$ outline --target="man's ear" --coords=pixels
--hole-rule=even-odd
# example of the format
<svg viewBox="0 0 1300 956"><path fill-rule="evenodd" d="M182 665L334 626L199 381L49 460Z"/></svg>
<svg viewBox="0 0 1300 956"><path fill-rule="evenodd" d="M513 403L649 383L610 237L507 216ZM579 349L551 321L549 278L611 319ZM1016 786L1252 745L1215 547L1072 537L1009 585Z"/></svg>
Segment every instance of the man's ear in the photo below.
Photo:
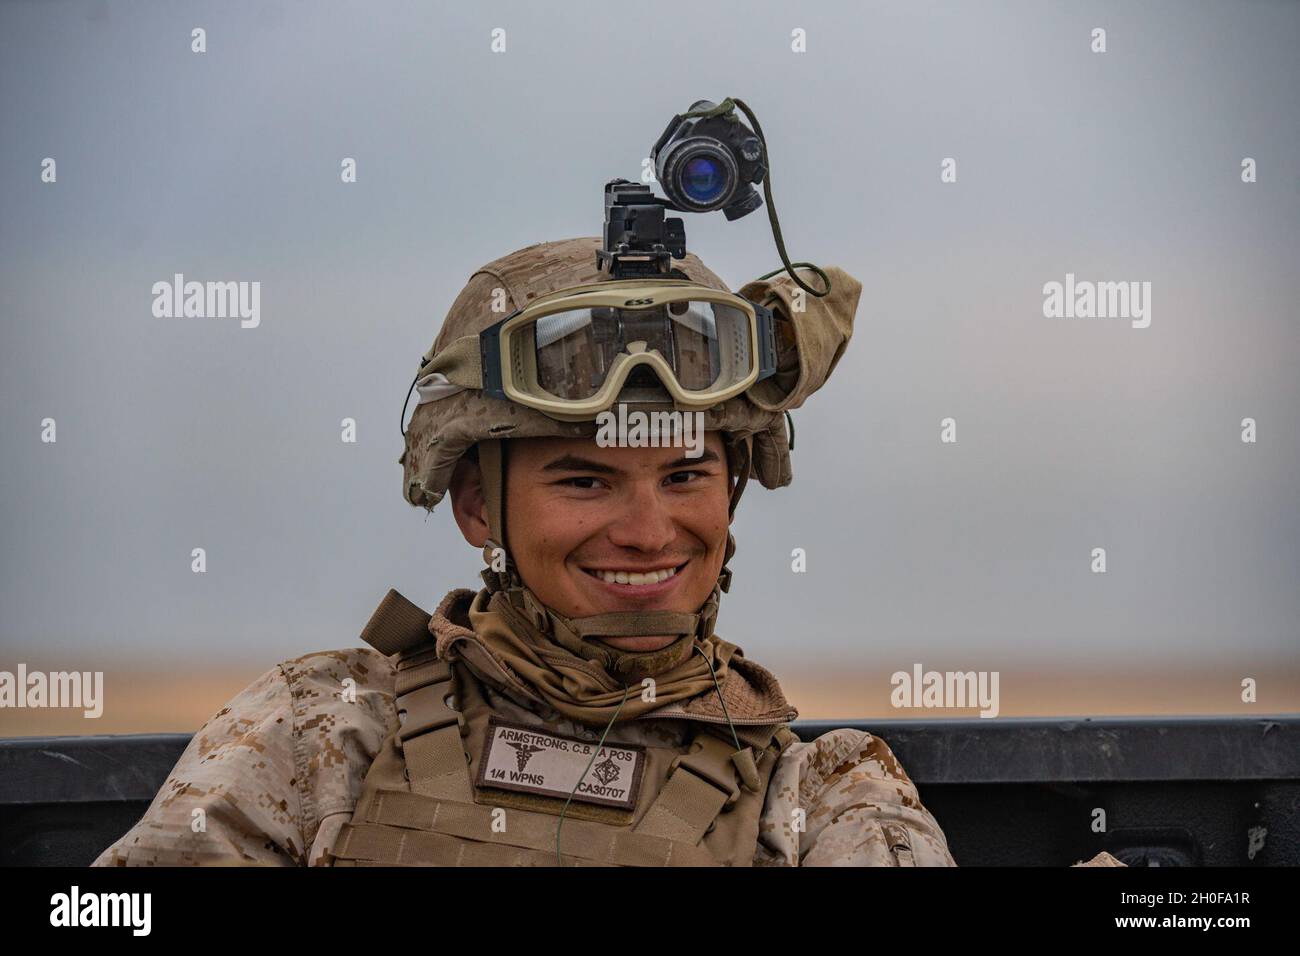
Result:
<svg viewBox="0 0 1300 956"><path fill-rule="evenodd" d="M455 520L467 542L480 550L485 546L489 536L486 504L480 467L477 461L467 457L458 462L453 472L449 488Z"/></svg>

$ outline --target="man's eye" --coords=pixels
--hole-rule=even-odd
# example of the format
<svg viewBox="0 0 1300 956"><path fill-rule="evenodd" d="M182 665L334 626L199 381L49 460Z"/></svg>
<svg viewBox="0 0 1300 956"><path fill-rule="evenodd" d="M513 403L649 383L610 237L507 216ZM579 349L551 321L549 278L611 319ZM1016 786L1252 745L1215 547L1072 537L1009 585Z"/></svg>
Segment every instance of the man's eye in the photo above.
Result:
<svg viewBox="0 0 1300 956"><path fill-rule="evenodd" d="M556 483L566 486L583 489L594 489L598 487L600 479L593 476L577 476L572 478L563 479Z"/></svg>
<svg viewBox="0 0 1300 956"><path fill-rule="evenodd" d="M710 473L702 471L680 471L670 474L668 481L675 483L687 483L691 481L707 477Z"/></svg>

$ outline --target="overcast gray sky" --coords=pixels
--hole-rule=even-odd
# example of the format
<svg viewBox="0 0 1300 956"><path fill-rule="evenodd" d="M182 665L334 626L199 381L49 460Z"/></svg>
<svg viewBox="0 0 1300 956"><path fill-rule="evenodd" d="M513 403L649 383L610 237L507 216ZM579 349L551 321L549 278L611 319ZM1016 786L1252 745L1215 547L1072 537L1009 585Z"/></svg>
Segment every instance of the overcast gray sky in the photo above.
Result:
<svg viewBox="0 0 1300 956"><path fill-rule="evenodd" d="M388 586L431 608L448 588L476 585L479 560L442 507L429 517L402 500L398 416L406 386L457 291L477 266L527 243L599 232L603 181L635 176L665 122L697 99L739 95L757 111L770 143L776 201L792 257L841 265L865 284L853 342L828 387L795 415L794 485L774 493L752 485L739 512L735 584L718 629L764 663L960 667L1191 664L1300 658L1300 345L1295 286L1300 217L1300 3L703 3L135 3L108 1L0 5L0 647L7 661L57 650L196 661L275 661L316 649L350 645ZM735 288L778 263L764 214L727 224L721 216L689 218L688 245ZM193 279L261 282L261 323L153 317L151 286L180 272ZM1070 273L1087 280L1151 282L1151 321L1044 318L1042 285ZM790 572L793 547L807 549L809 574ZM1090 573L1092 548L1107 548L1108 573ZM358 182L340 183L341 158L357 159ZM958 443L941 444L939 422L956 418ZM339 441L342 418L358 420L357 444ZM1241 443L1242 418L1258 420L1258 442ZM207 53L191 53L191 28L207 30ZM944 157L957 159L957 183L939 182ZM207 573L190 572L193 547L207 549ZM57 420L57 444L39 440L44 417ZM1106 28L1107 53L1090 51L1092 28ZM1258 182L1241 182L1242 158L1257 161ZM57 183L41 182L43 158L57 160ZM791 51L793 29L806 30L807 52ZM496 27L506 30L506 53L489 49Z"/></svg>

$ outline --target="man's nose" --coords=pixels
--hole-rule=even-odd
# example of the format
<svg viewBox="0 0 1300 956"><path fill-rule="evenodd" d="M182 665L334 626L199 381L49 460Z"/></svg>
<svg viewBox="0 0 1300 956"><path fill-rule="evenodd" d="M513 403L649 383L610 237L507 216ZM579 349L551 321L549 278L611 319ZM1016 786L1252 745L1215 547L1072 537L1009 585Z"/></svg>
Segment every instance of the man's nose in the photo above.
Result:
<svg viewBox="0 0 1300 956"><path fill-rule="evenodd" d="M617 546L652 553L663 551L677 538L677 531L670 507L660 490L657 480L632 483L620 500L621 511L609 525L607 533L611 542Z"/></svg>

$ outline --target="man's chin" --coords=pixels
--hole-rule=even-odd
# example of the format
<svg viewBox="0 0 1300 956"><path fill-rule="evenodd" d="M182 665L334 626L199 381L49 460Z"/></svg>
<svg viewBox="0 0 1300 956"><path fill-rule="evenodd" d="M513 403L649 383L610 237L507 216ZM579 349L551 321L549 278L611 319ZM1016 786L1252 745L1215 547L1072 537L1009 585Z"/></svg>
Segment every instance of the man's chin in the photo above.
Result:
<svg viewBox="0 0 1300 956"><path fill-rule="evenodd" d="M647 652L661 650L674 642L677 638L671 635L656 635L650 636L636 635L632 636L609 637L599 638L601 642L617 650L627 652Z"/></svg>

